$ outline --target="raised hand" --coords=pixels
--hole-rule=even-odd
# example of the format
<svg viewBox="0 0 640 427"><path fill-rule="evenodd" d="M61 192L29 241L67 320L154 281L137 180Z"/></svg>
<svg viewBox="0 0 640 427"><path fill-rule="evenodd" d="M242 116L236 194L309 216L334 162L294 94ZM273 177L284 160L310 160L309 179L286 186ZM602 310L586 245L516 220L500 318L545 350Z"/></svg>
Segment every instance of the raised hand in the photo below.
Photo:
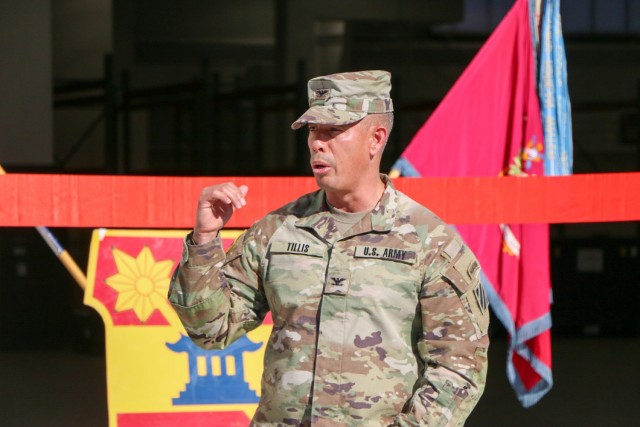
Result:
<svg viewBox="0 0 640 427"><path fill-rule="evenodd" d="M232 181L214 186L204 188L201 193L198 202L193 238L194 243L201 244L208 242L215 238L231 217L235 209L239 209L246 205L245 197L249 188L245 185L236 186Z"/></svg>

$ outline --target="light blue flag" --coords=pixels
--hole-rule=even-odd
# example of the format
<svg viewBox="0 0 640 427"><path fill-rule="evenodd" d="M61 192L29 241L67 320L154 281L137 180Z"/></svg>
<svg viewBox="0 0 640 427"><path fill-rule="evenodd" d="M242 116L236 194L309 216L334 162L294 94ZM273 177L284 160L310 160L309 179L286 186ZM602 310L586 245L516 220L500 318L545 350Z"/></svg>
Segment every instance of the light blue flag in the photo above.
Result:
<svg viewBox="0 0 640 427"><path fill-rule="evenodd" d="M544 134L545 148L544 165L545 175L555 176L560 175L571 175L573 165L573 154L571 109L567 81L567 75L566 60L560 13L560 0L543 0L541 9L542 17L540 32L540 51L538 59L538 88Z"/></svg>

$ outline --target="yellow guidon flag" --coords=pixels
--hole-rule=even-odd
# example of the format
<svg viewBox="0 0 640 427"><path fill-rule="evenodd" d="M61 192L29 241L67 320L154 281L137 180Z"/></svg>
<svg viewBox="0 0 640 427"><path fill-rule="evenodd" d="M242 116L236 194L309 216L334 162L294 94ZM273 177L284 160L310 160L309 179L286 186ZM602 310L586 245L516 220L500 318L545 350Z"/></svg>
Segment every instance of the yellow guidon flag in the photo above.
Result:
<svg viewBox="0 0 640 427"><path fill-rule="evenodd" d="M167 299L167 294L171 275L180 259L186 230L122 230L96 229L92 237L84 302L99 312L105 324L109 427L179 426L184 427L204 425L247 426L255 411L259 398L264 350L272 324L269 317L264 324L224 350L202 350L191 342ZM241 234L241 230L223 230L222 237L226 248Z"/></svg>

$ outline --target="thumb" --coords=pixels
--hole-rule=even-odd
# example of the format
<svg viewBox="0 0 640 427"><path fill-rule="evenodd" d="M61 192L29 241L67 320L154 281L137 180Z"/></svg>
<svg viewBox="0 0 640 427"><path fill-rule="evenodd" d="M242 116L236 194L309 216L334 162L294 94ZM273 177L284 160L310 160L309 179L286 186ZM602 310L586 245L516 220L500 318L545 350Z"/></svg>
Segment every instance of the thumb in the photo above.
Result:
<svg viewBox="0 0 640 427"><path fill-rule="evenodd" d="M247 185L241 185L240 187L239 185L239 190L240 190L244 198L248 192L248 190L249 190Z"/></svg>

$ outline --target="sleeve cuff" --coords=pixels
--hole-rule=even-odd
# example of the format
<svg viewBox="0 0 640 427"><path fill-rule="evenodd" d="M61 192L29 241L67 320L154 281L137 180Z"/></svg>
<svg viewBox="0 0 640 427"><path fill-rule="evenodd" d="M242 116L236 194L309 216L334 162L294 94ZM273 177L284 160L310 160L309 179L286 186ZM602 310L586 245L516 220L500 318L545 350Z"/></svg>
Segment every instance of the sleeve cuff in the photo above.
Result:
<svg viewBox="0 0 640 427"><path fill-rule="evenodd" d="M222 240L220 235L209 242L200 245L196 245L192 240L193 230L185 238L183 244L183 249L181 265L188 267L202 266L220 264L225 260L225 253L222 244Z"/></svg>

